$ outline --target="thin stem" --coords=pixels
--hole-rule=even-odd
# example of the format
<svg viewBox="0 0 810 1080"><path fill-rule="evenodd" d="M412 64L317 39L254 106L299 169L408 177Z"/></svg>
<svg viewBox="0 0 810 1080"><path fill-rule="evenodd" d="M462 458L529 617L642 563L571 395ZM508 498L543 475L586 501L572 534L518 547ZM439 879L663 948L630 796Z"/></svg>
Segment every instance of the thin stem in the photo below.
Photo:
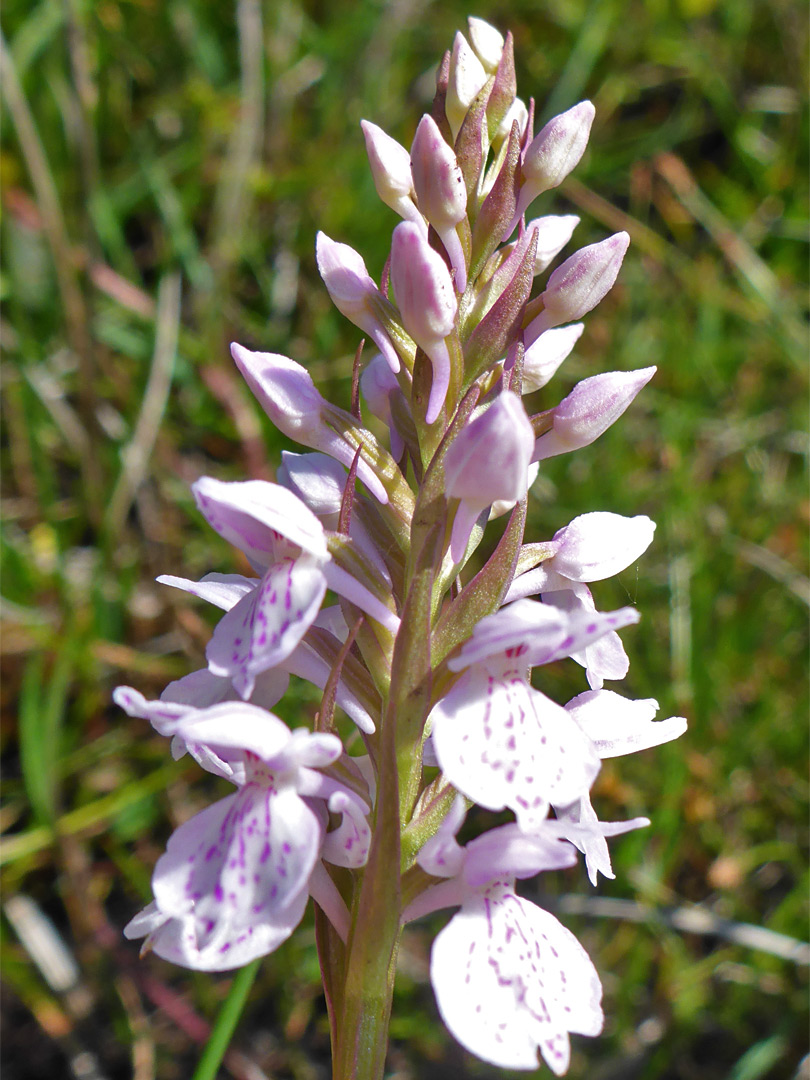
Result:
<svg viewBox="0 0 810 1080"><path fill-rule="evenodd" d="M210 1036L193 1076L191 1080L215 1080L220 1065L226 1053L240 1018L261 962L260 957L237 972L235 976L229 992L216 1020Z"/></svg>

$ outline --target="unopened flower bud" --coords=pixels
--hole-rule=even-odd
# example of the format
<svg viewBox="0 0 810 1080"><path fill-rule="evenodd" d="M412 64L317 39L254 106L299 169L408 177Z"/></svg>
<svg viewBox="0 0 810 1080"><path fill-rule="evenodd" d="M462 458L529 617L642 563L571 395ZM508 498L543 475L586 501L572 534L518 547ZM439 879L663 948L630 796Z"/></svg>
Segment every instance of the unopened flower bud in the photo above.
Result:
<svg viewBox="0 0 810 1080"><path fill-rule="evenodd" d="M488 77L486 70L461 33L456 33L450 64L449 78L445 106L445 110L452 133L455 138L472 103L486 82Z"/></svg>
<svg viewBox="0 0 810 1080"><path fill-rule="evenodd" d="M283 434L303 445L327 454L347 466L351 465L356 451L325 421L333 407L323 398L306 369L292 360L279 354L253 352L233 342L231 346L232 356L249 387L272 422ZM358 464L358 477L381 503L388 503L388 495L383 485L371 467L361 458Z"/></svg>
<svg viewBox="0 0 810 1080"><path fill-rule="evenodd" d="M524 353L522 393L527 394L540 389L548 383L562 363L569 355L584 330L584 323L576 323L571 325L549 330L540 335Z"/></svg>
<svg viewBox="0 0 810 1080"><path fill-rule="evenodd" d="M638 559L651 544L656 526L649 517L640 514L631 518L609 512L591 512L579 516L556 533L552 542L558 545L555 555L544 564L546 568L574 582L592 582L606 579L624 570Z"/></svg>
<svg viewBox="0 0 810 1080"><path fill-rule="evenodd" d="M432 362L433 378L426 418L428 424L435 422L443 405L450 377L450 360L445 338L452 332L457 309L457 302L451 277L444 260L428 243L422 231L411 223L403 222L394 229L392 241L390 271L394 292L405 329Z"/></svg>
<svg viewBox="0 0 810 1080"><path fill-rule="evenodd" d="M455 563L463 557L473 524L483 509L501 500L513 504L525 496L528 485L528 470L534 446L534 433L522 403L516 395L506 391L482 414L465 427L450 446L444 460L445 490L448 497L461 499L454 523L450 551Z"/></svg>
<svg viewBox="0 0 810 1080"><path fill-rule="evenodd" d="M361 126L364 135L369 162L376 190L381 200L403 218L424 225L422 217L414 202L413 196L414 192L409 152L379 127L369 121L361 120Z"/></svg>
<svg viewBox="0 0 810 1080"><path fill-rule="evenodd" d="M455 228L466 215L467 194L463 176L453 149L447 144L433 118L426 113L418 125L411 151L411 171L419 209L441 238L456 274L456 289L462 293L466 287L466 265L462 246Z"/></svg>
<svg viewBox="0 0 810 1080"><path fill-rule="evenodd" d="M533 200L543 192L559 185L580 161L586 148L595 111L591 101L583 101L559 116L552 118L527 147L523 158L522 169L523 182L512 229Z"/></svg>
<svg viewBox="0 0 810 1080"><path fill-rule="evenodd" d="M537 246L535 255L534 274L536 276L543 272L571 238L574 230L581 219L575 215L549 215L529 221L526 226L526 234L537 235ZM501 248L502 253L511 253L517 245L518 241Z"/></svg>
<svg viewBox="0 0 810 1080"><path fill-rule="evenodd" d="M362 372L360 379L360 388L364 399L371 413L386 424L389 429L392 456L397 462L401 459L404 448L404 442L393 420L391 401L392 395L403 397L396 376L392 373L381 354L376 354Z"/></svg>
<svg viewBox="0 0 810 1080"><path fill-rule="evenodd" d="M524 339L527 346L548 328L577 320L591 310L601 301L614 285L630 242L627 232L620 232L596 244L590 245L577 251L552 273L541 297L545 309L529 324L524 333Z"/></svg>
<svg viewBox="0 0 810 1080"><path fill-rule="evenodd" d="M489 520L493 520L503 515L512 510L518 500L513 500L501 499L494 502L490 509ZM533 462L528 466L526 491L529 490L537 479L539 472L539 462Z"/></svg>
<svg viewBox="0 0 810 1080"><path fill-rule="evenodd" d="M315 515L325 521L327 529L335 529L345 489L347 474L344 467L329 456L319 453L302 454L282 451L282 463L276 470L276 482L296 494Z"/></svg>
<svg viewBox="0 0 810 1080"><path fill-rule="evenodd" d="M497 29L482 19L474 17L468 17L469 36L472 47L487 73L494 75L498 68L504 48L504 37Z"/></svg>
<svg viewBox="0 0 810 1080"><path fill-rule="evenodd" d="M535 259L535 275L539 274L548 267L553 260L570 240L574 230L579 223L580 219L577 215L549 215L530 221L527 225L527 231L534 231L537 236L537 247Z"/></svg>
<svg viewBox="0 0 810 1080"><path fill-rule="evenodd" d="M535 462L589 445L619 418L657 370L652 366L628 372L613 372L596 375L581 381L562 402L552 410L553 427L537 439L532 457Z"/></svg>
<svg viewBox="0 0 810 1080"><path fill-rule="evenodd" d="M382 325L368 302L369 298L379 292L368 272L362 256L348 245L335 242L322 232L318 232L316 240L316 255L319 271L331 298L340 312L361 329L371 336L393 370L398 372L400 364L399 357Z"/></svg>
<svg viewBox="0 0 810 1080"><path fill-rule="evenodd" d="M493 149L497 154L503 142L510 134L513 122L517 121L520 135L522 139L528 120L528 110L523 100L519 98L515 98L502 120L492 138ZM489 185L482 190L483 195L487 194L495 175L493 170Z"/></svg>

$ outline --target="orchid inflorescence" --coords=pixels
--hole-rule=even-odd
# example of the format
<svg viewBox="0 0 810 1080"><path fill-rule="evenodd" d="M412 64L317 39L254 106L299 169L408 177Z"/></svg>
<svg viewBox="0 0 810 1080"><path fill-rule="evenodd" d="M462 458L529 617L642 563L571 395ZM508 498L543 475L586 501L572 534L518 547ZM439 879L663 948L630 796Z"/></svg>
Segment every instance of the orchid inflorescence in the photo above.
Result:
<svg viewBox="0 0 810 1080"><path fill-rule="evenodd" d="M545 387L584 331L580 321L612 288L630 239L624 232L577 251L553 270L535 299L532 287L570 240L577 216L524 217L534 199L562 182L584 154L595 109L583 101L533 133L533 107L516 98L512 39L473 17L440 66L433 109L417 126L410 153L372 123L361 123L374 182L381 199L399 215L380 289L353 248L318 234L317 265L335 306L373 341L378 351L367 362L358 349L351 412L327 402L303 367L287 357L231 346L236 365L277 429L312 452L284 454L274 482L201 479L192 486L197 506L211 527L245 554L254 575L209 573L200 582L169 576L159 579L224 610L207 647L207 667L170 684L155 702L124 686L115 691L117 703L170 739L174 757L190 753L204 769L232 782L236 791L179 826L153 872L154 901L125 928L165 959L202 971L230 970L273 951L295 930L312 895L332 1033L336 1077L381 1077L398 942L404 924L447 906L459 909L433 943L431 977L440 1013L457 1040L480 1058L503 1067L533 1069L540 1054L558 1076L569 1067L569 1032L596 1036L602 1028L601 983L585 950L554 916L516 893L515 880L575 864L581 851L591 880L613 876L606 838L648 824L646 819L600 822L588 795L603 759L653 747L684 732L683 718L655 722L656 701L626 699L602 684L626 676L628 660L617 631L639 621L635 606L599 613L588 586L634 564L653 539L654 522L602 511L583 513L545 542L524 542L528 492L543 460L590 445L621 415L656 371L653 367L586 377L556 406L529 416L522 396ZM562 706L531 685L532 669L566 657L583 666L590 688ZM314 730L289 727L277 716L291 674L324 690ZM515 816L461 844L456 838L471 804ZM510 515L486 560L477 551L491 520ZM364 409L388 435L390 452L363 422Z"/></svg>

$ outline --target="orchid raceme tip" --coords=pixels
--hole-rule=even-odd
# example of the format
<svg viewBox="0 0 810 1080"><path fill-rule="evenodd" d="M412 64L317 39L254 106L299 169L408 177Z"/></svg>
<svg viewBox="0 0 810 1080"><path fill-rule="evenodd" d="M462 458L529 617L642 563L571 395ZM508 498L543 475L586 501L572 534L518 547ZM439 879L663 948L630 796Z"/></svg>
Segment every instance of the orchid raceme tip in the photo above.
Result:
<svg viewBox="0 0 810 1080"><path fill-rule="evenodd" d="M328 400L296 359L232 344L236 367L276 430L298 448L283 450L270 480L201 476L191 487L204 524L234 548L233 561L217 555L198 581L169 566L159 581L219 610L200 666L172 682L154 700L125 685L115 691L116 704L163 737L173 758L187 756L234 790L179 825L153 869L151 900L124 930L163 958L200 971L228 971L274 952L297 929L312 898L319 912L317 936L332 1032L334 1080L382 1080L395 958L405 924L444 908L456 909L433 943L429 968L438 1010L453 1036L471 1053L498 1067L567 1071L573 1036L597 1036L603 1024L598 966L558 918L520 894L521 881L583 863L591 881L614 876L608 841L649 824L647 817L601 820L599 778L604 759L653 749L686 731L682 716L657 721L654 698L633 699L603 685L626 676L640 614L632 602L611 611L597 607L601 582L638 565L653 540L656 524L642 512L627 517L600 506L566 514L547 497L541 509L547 539L531 540L537 491L554 492L546 459L588 448L629 408L656 369L598 372L554 392L546 387L588 330L587 315L615 284L630 240L623 232L563 256L580 218L549 212L526 222L527 207L562 182L584 154L595 111L590 101L575 102L533 134L534 105L517 98L512 36L472 17L439 68L435 104L415 126L409 150L367 119L361 127L375 190L395 215L388 256L370 270L360 252L319 232L314 246L318 270L335 307L374 345L356 352L350 407ZM572 672L580 690L568 702L556 700L549 665ZM295 695L299 679L322 691L318 710L307 711ZM481 809L509 817L489 828ZM576 503L573 471L564 506Z"/></svg>

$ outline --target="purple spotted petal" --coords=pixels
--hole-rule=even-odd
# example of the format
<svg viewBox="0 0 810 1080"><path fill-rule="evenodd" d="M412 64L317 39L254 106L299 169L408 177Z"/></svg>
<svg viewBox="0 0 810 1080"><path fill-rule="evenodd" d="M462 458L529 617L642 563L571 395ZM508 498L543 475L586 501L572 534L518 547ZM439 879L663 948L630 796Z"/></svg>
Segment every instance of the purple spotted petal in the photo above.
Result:
<svg viewBox="0 0 810 1080"><path fill-rule="evenodd" d="M565 614L555 607L528 600L520 600L503 608L493 615L482 618L475 627L472 635L463 646L459 656L449 660L448 665L452 670L457 671L511 649L525 650L525 643L530 637L539 647L545 644L550 649L556 647L566 636L568 621Z"/></svg>
<svg viewBox="0 0 810 1080"><path fill-rule="evenodd" d="M599 760L590 743L563 709L534 689L514 670L494 675L479 665L470 669L431 712L433 741L439 763L448 780L460 791L487 809L498 810L508 807L514 811L522 830L530 831L546 819L549 802L569 803L588 790L599 769Z"/></svg>
<svg viewBox="0 0 810 1080"><path fill-rule="evenodd" d="M216 675L231 678L239 694L244 698L251 696L257 674L285 660L298 644L316 616L326 590L326 582L319 562L303 556L294 561L286 560L270 567L257 588L245 597L220 620L209 643L206 654L211 672Z"/></svg>
<svg viewBox="0 0 810 1080"><path fill-rule="evenodd" d="M489 830L468 843L464 850L464 879L468 886L479 887L495 880L533 877L543 871L563 869L575 865L577 858L576 852L570 843L561 842L560 832L555 822L545 821L529 834L522 832L518 824L510 823Z"/></svg>
<svg viewBox="0 0 810 1080"><path fill-rule="evenodd" d="M171 738L171 752L174 760L180 759L188 752L205 770L222 777L237 785L244 781L244 766L241 760L233 762L226 761L207 746L188 742L176 734L177 722L181 716L221 699L222 691L231 692L231 684L228 680L216 679L208 671L194 673L168 685L159 701L149 701L139 692L128 687L118 687L113 693L114 701L130 715L148 719L158 733Z"/></svg>
<svg viewBox="0 0 810 1080"><path fill-rule="evenodd" d="M172 934L171 949L181 953L166 958L200 970L228 970L269 952L289 936L301 918L307 899L307 884L318 855L322 831L316 815L290 787L277 791L259 766L238 793L206 809L176 830L156 867L152 883L158 911L182 923L182 934ZM165 956L169 945L162 951L159 931L152 947Z"/></svg>
<svg viewBox="0 0 810 1080"><path fill-rule="evenodd" d="M570 1051L568 1033L596 1034L602 1029L601 988L596 970L580 944L551 914L514 895L508 883L496 883L472 894L434 942L431 960L431 978L441 1016L455 1037L470 1051L487 1062L506 1068L533 1069L538 1066L537 1049L555 1074L562 1075L568 1067Z"/></svg>
<svg viewBox="0 0 810 1080"><path fill-rule="evenodd" d="M322 849L322 858L335 865L354 868L364 866L367 860L371 841L371 833L367 818L368 808L358 799L347 791L335 791L328 800L329 811L343 816L338 827L326 835Z"/></svg>
<svg viewBox="0 0 810 1080"><path fill-rule="evenodd" d="M577 654L586 651L588 660L585 666L591 668L591 649L599 650L608 639L617 641L623 655L624 651L615 630L637 623L640 619L640 613L634 607L625 607L611 612L575 611L570 614L566 636L551 649L546 641L529 640L525 659L531 667L571 656L577 660ZM551 602L555 597L566 594L553 593L548 595L547 602ZM624 677L626 667L621 675L604 677ZM615 646L610 645L607 650L615 650Z"/></svg>
<svg viewBox="0 0 810 1080"><path fill-rule="evenodd" d="M586 586L575 585L587 595L583 598L569 590L547 594L543 602L521 599L503 607L497 612L480 620L459 655L448 660L449 669L457 671L476 663L485 662L501 663L498 657L505 655L515 660L519 658L525 667L533 667L573 655L614 630L637 622L641 616L635 608L628 607L605 613L595 612Z"/></svg>

